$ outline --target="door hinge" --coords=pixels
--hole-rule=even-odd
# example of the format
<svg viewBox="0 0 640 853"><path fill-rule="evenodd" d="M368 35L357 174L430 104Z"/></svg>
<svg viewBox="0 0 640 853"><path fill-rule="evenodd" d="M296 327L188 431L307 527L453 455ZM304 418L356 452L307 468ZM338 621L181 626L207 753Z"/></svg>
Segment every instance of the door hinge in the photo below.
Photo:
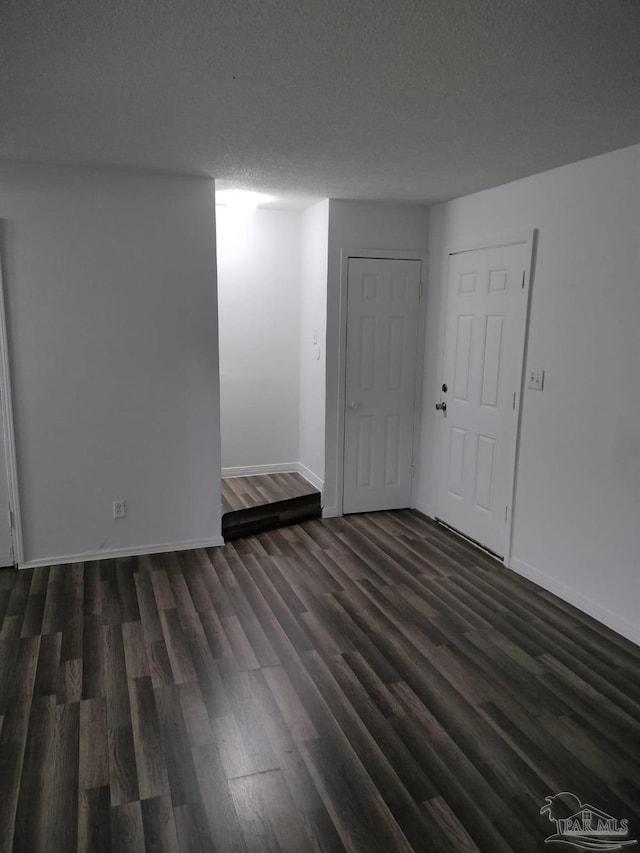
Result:
<svg viewBox="0 0 640 853"><path fill-rule="evenodd" d="M423 284L421 281L419 284L419 299L422 299L423 295Z"/></svg>
<svg viewBox="0 0 640 853"><path fill-rule="evenodd" d="M522 277L522 288L526 287L525 286L526 271L523 270Z"/></svg>
<svg viewBox="0 0 640 853"><path fill-rule="evenodd" d="M516 405L516 392L514 392L513 395L513 402L512 407L515 411Z"/></svg>
<svg viewBox="0 0 640 853"><path fill-rule="evenodd" d="M410 469L411 478L413 478L415 474L415 469L413 464L411 464Z"/></svg>
<svg viewBox="0 0 640 853"><path fill-rule="evenodd" d="M13 512L10 508L8 511L8 517L9 527L12 528L14 527L14 514Z"/></svg>
<svg viewBox="0 0 640 853"><path fill-rule="evenodd" d="M508 506L506 506L505 509L505 514L504 519L506 523L508 516Z"/></svg>

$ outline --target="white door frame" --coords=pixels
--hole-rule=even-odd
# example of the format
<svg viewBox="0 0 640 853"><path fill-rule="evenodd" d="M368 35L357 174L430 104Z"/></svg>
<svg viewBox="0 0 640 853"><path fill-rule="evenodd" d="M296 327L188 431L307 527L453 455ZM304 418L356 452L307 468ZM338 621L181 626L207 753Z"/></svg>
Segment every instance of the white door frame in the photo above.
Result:
<svg viewBox="0 0 640 853"><path fill-rule="evenodd" d="M347 297L349 259L354 258L393 260L413 260L421 262L420 280L421 284L418 324L416 385L415 393L413 449L412 455L414 474L412 478L410 506L415 507L417 487L417 472L420 441L420 430L422 402L423 368L425 340L426 295L428 264L428 254L423 251L383 250L356 247L341 249L341 265L339 295L338 377L337 397L336 472L336 515L343 516L344 462L344 455L346 372Z"/></svg>
<svg viewBox="0 0 640 853"><path fill-rule="evenodd" d="M535 256L538 238L538 228L526 231L482 239L470 243L449 245L445 250L443 268L443 284L440 323L440 340L438 373L439 379L438 392L444 380L444 356L446 332L450 260L451 255L485 249L500 248L524 243L529 247L525 261L525 278L526 298L515 321L519 326L516 330L518 343L517 362L517 398L514 416L516 420L508 449L510 465L508 480L510 487L507 523L505 531L504 557L503 564L510 568L513 533L513 521L515 513L518 465L526 356L528 337L532 285L535 268ZM441 481L441 466L436 464L436 482L434 508L434 516L438 518L438 505ZM436 441L436 450L439 445L442 424L439 423Z"/></svg>
<svg viewBox="0 0 640 853"><path fill-rule="evenodd" d="M4 424L2 446L1 450L4 454L7 474L8 494L11 514L9 519L12 530L13 556L14 564L21 566L23 562L23 545L16 456L9 360L8 340L5 307L5 293L2 272L2 256L0 256L0 407Z"/></svg>

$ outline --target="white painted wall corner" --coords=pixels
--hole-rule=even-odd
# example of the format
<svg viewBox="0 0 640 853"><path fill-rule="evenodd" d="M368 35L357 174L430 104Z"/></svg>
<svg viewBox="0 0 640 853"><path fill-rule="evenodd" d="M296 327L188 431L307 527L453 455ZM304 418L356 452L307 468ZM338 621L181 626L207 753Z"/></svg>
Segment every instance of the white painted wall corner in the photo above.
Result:
<svg viewBox="0 0 640 853"><path fill-rule="evenodd" d="M434 507L430 504L417 500L415 503L415 509L424 515L431 519L435 519Z"/></svg>
<svg viewBox="0 0 640 853"><path fill-rule="evenodd" d="M299 461L298 466L298 473L308 482L320 491L322 492L324 487L324 481L316 474Z"/></svg>
<svg viewBox="0 0 640 853"><path fill-rule="evenodd" d="M610 611L599 603L588 598L578 591L567 586L540 569L536 568L517 558L512 558L509 568L570 604L634 643L640 646L640 627Z"/></svg>

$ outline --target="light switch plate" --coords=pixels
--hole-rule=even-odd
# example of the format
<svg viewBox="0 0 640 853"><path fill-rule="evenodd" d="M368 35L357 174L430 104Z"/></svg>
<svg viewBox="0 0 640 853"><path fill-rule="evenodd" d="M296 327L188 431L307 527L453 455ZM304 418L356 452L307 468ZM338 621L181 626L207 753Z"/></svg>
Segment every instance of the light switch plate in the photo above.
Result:
<svg viewBox="0 0 640 853"><path fill-rule="evenodd" d="M527 385L528 389L543 391L545 371L541 370L529 369L527 374L528 378Z"/></svg>

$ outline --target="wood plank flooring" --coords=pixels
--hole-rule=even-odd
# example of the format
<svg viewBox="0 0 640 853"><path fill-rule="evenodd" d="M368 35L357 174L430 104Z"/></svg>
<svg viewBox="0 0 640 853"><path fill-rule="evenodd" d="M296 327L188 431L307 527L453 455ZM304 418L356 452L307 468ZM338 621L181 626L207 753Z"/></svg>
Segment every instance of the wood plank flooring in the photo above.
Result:
<svg viewBox="0 0 640 853"><path fill-rule="evenodd" d="M405 511L314 521L238 541L223 548L0 573L0 851L67 853L71 851L382 851L518 851L543 851L555 827L539 811L546 797L565 790L616 817L629 819L632 837L640 836L640 649L430 522Z"/></svg>
<svg viewBox="0 0 640 853"><path fill-rule="evenodd" d="M291 499L312 494L319 494L319 491L299 474L295 473L281 473L222 479L222 491L223 513L240 510Z"/></svg>
<svg viewBox="0 0 640 853"><path fill-rule="evenodd" d="M321 493L300 475L296 473L283 473L279 474L231 478L222 481L222 499L223 503L222 530L223 538L227 541L320 517L322 512Z"/></svg>

